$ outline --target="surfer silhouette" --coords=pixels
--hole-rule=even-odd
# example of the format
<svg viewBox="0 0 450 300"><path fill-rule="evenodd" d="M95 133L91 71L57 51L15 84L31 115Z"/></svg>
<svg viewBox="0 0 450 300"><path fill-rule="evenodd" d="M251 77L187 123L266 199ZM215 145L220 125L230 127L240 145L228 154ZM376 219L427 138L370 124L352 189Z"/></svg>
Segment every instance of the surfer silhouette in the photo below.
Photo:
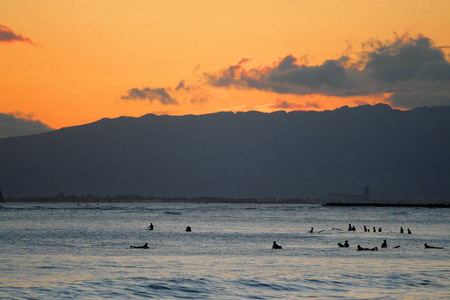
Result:
<svg viewBox="0 0 450 300"><path fill-rule="evenodd" d="M424 245L426 249L445 249L443 247L439 247L431 246L426 243Z"/></svg>
<svg viewBox="0 0 450 300"><path fill-rule="evenodd" d="M345 240L344 244L338 243L338 246L341 247L349 247L349 244L347 240Z"/></svg>
<svg viewBox="0 0 450 300"><path fill-rule="evenodd" d="M152 223L150 223L150 225L148 227L149 230L153 230L153 226L154 227Z"/></svg>
<svg viewBox="0 0 450 300"><path fill-rule="evenodd" d="M185 231L187 232L191 232L191 227L189 226L187 226Z"/></svg>
<svg viewBox="0 0 450 300"><path fill-rule="evenodd" d="M278 245L275 240L274 242L273 240L273 244L272 249L282 249L282 246Z"/></svg>
<svg viewBox="0 0 450 300"><path fill-rule="evenodd" d="M384 240L381 246L381 248L387 248L388 247L387 244L386 240Z"/></svg>
<svg viewBox="0 0 450 300"><path fill-rule="evenodd" d="M130 246L130 248L132 248L139 249L137 248L144 249L148 249L149 247L148 248L148 243L146 243L142 246Z"/></svg>
<svg viewBox="0 0 450 300"><path fill-rule="evenodd" d="M370 248L364 248L359 245L357 245L357 250L360 251L378 251L378 247Z"/></svg>

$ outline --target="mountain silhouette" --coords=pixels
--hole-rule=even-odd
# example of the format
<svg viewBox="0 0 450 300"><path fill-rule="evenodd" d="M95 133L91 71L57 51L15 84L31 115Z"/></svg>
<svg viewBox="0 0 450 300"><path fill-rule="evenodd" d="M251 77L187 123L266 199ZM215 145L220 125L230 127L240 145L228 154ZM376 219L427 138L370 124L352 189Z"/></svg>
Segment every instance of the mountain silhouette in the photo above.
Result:
<svg viewBox="0 0 450 300"><path fill-rule="evenodd" d="M273 197L288 198L315 197L328 198L328 194L336 192L363 192L365 186L370 186L372 199L417 199L434 201L450 199L450 107L419 108L409 111L395 110L386 105L378 104L320 112L280 112L268 113L252 112L240 113L224 112L205 115L169 116L146 115L139 118L124 117L100 120L90 124L66 128L32 136L0 139L0 187L5 197L34 196L48 196L60 193L80 195L84 194L105 195L124 194L128 193L160 197L199 196L232 197Z"/></svg>

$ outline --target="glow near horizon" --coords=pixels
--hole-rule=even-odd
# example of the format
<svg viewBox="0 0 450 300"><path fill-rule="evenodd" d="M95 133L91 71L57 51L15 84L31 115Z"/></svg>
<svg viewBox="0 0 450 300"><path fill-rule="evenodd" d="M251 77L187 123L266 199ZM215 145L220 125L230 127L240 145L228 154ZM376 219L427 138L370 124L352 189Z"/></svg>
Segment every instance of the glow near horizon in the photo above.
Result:
<svg viewBox="0 0 450 300"><path fill-rule="evenodd" d="M142 1L82 1L70 2L53 0L19 1L4 0L0 6L0 23L16 34L22 36L24 40L0 40L0 67L1 113L21 112L56 128L87 123L106 117L114 118L122 115L139 116L149 113L177 115L210 113L220 111L324 110L337 108L344 105L354 106L365 103L383 103L396 104L387 100L392 94L388 88L376 89L371 82L363 93L343 96L315 85L308 91L287 85L288 92L279 92L267 79L273 73L263 73L291 55L297 59L295 65L313 68L346 55L355 56L364 49L361 45L371 39L395 41L395 31L401 36L408 31L413 39L420 33L434 43L431 47L448 53L450 20L450 2L445 0L417 1L362 1L354 0L332 1ZM268 84L258 89L248 87L248 78L240 78L228 85L223 85L207 80L204 74L222 79L231 66L237 66L241 62L237 75L251 70L261 72L258 83ZM444 87L435 96L436 101L429 103L416 97L417 105L449 105L450 90ZM144 98L130 97L129 90L142 91L148 88ZM420 90L406 90L416 96ZM176 89L180 82L184 82L184 88ZM163 98L166 92L171 98Z"/></svg>

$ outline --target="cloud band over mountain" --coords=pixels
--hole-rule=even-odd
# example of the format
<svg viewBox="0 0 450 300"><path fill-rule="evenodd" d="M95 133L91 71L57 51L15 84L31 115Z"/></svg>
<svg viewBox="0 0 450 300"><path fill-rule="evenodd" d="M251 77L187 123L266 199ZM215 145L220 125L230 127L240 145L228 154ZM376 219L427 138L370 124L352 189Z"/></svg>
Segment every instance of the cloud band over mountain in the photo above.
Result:
<svg viewBox="0 0 450 300"><path fill-rule="evenodd" d="M305 95L321 95L335 97L358 97L387 95L379 98L398 108L411 108L422 106L450 105L450 63L443 50L445 46L438 47L427 37L420 35L413 37L406 34L389 41L370 40L362 45L362 51L358 53L347 53L336 59L329 59L318 65L308 65L293 55L288 55L269 66L262 66L250 68L244 67L251 59L243 58L236 64L215 72L203 73L200 80L204 90L230 88L244 90L259 90L278 94ZM195 93L196 89L182 81L175 88L141 89L131 89L122 99L158 100L165 105L178 103L170 93ZM318 107L317 103L313 105L290 103L283 103L278 101L271 107L288 108L295 108ZM208 102L207 97L193 95L191 103L200 104Z"/></svg>
<svg viewBox="0 0 450 300"><path fill-rule="evenodd" d="M38 120L33 120L33 115L26 115L20 112L17 112L8 114L0 113L0 138L15 136L19 136L35 134L41 133L53 130L52 128Z"/></svg>
<svg viewBox="0 0 450 300"><path fill-rule="evenodd" d="M392 42L371 41L364 46L370 49L359 54L359 61L353 61L346 55L334 60L328 60L320 65L312 66L297 63L297 59L290 54L271 67L246 69L240 63L215 73L205 73L204 75L209 85L219 87L265 90L281 94L292 94L299 95L320 94L339 97L362 96L374 94L394 93L389 99L405 108L415 107L417 105L433 105L437 103L444 105L450 105L450 64L441 48L434 45L429 38L420 35L414 38L406 36L398 37ZM406 100L411 95L411 104Z"/></svg>

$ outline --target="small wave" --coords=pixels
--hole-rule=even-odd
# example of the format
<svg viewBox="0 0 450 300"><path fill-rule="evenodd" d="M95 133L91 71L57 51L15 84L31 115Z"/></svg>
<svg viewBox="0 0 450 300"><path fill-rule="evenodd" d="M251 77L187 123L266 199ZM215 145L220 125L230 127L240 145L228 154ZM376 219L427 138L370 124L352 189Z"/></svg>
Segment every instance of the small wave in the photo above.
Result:
<svg viewBox="0 0 450 300"><path fill-rule="evenodd" d="M56 270L60 269L58 270L68 269L68 268L60 266L48 265L42 265L40 266L36 266L33 268L38 269L52 270Z"/></svg>
<svg viewBox="0 0 450 300"><path fill-rule="evenodd" d="M1 206L0 205L0 210L11 211L22 211L26 209L23 208L11 207Z"/></svg>
<svg viewBox="0 0 450 300"><path fill-rule="evenodd" d="M167 214L176 215L180 215L183 213L179 212L175 212L167 211L163 213Z"/></svg>
<svg viewBox="0 0 450 300"><path fill-rule="evenodd" d="M56 210L61 208L59 208L47 206L34 206L29 210Z"/></svg>
<svg viewBox="0 0 450 300"><path fill-rule="evenodd" d="M212 294L216 290L211 290L211 286L203 279L176 278L166 279L163 278L157 279L141 277L134 277L125 280L132 283L128 285L128 289L132 294L139 295L145 295L148 297L157 297L164 298L171 297L175 298L192 299L205 298Z"/></svg>
<svg viewBox="0 0 450 300"><path fill-rule="evenodd" d="M92 210L109 211L115 211L124 210L125 208L117 206L94 206L92 203L91 205L79 206L72 209L81 210Z"/></svg>
<svg viewBox="0 0 450 300"><path fill-rule="evenodd" d="M164 284L161 284L153 283L146 286L146 287L151 289L154 290L168 290L172 289L168 286Z"/></svg>
<svg viewBox="0 0 450 300"><path fill-rule="evenodd" d="M397 212L393 212L392 215L396 216L407 215L409 214L405 211L399 211Z"/></svg>
<svg viewBox="0 0 450 300"><path fill-rule="evenodd" d="M251 280L242 280L238 281L238 284L250 287L262 288L275 291L297 291L298 289L290 285L284 285L273 283L264 283L260 281L253 279L249 279Z"/></svg>

